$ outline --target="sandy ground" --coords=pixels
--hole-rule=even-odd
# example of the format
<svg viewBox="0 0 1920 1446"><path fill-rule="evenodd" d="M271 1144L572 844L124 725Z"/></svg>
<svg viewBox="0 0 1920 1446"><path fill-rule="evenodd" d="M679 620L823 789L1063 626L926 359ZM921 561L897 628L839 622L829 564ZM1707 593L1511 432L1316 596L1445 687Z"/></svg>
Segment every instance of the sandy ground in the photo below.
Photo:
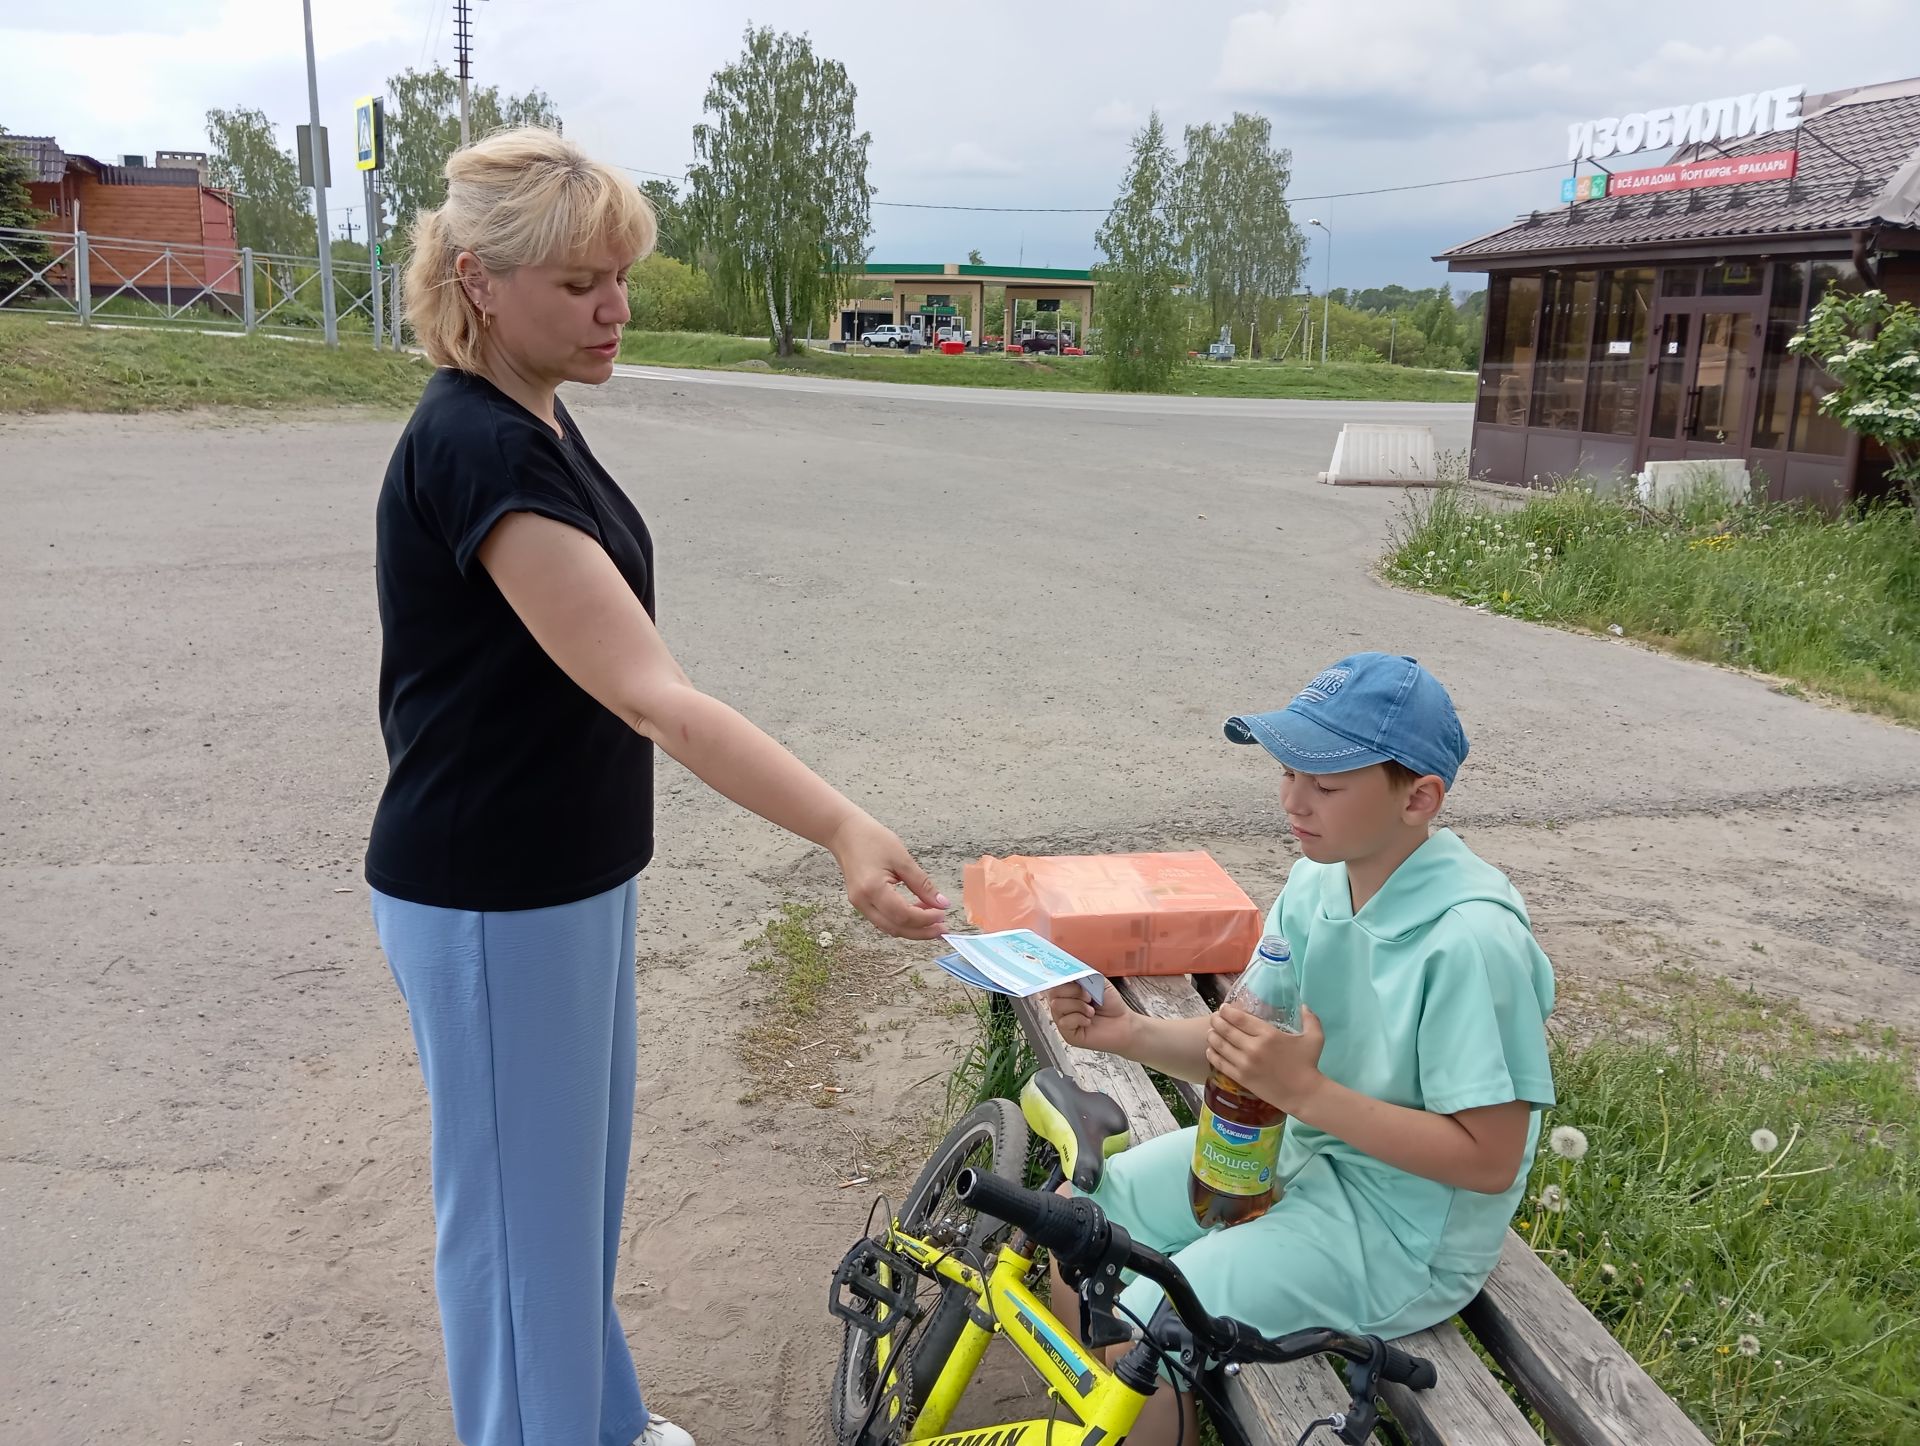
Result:
<svg viewBox="0 0 1920 1446"><path fill-rule="evenodd" d="M1910 843L1920 823L1920 735L1614 641L1566 635L1385 588L1370 574L1400 497L1313 485L1340 419L1394 415L1432 421L1445 447L1465 442L1464 408L1014 396L641 371L573 404L659 536L663 627L690 670L898 827L951 889L974 853L1207 846L1264 902L1286 868L1271 769L1218 738L1226 712L1279 704L1324 661L1365 646L1415 653L1453 686L1475 747L1452 810L1466 837L1520 881L1564 977L1594 995L1675 962L1804 1003L1819 1016L1920 1026L1920 893ZM373 711L372 503L397 420L260 421L199 417L0 422L0 1108L1 1438L10 1443L451 1442L430 1276L427 1115L403 1011L376 946L356 868L383 764ZM864 1221L869 1192L837 1186L929 1127L961 1024L905 988L871 1006L872 1057L842 1069L849 1091L832 1110L767 1098L749 1105L734 1041L763 987L739 950L782 898L830 898L827 863L663 766L660 859L642 883L640 1099L619 1301L653 1401L711 1442L811 1440L837 1339L824 1310L827 1273Z"/></svg>

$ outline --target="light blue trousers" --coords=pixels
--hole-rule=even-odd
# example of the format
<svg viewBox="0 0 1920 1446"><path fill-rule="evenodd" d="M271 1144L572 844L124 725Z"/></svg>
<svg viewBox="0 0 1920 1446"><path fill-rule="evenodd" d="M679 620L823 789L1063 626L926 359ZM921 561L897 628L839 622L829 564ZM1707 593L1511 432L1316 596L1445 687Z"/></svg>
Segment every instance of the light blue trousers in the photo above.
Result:
<svg viewBox="0 0 1920 1446"><path fill-rule="evenodd" d="M635 881L596 896L565 906L510 912L474 912L420 905L373 892L373 920L407 1007L431 1106L436 1279L456 1433L465 1446L630 1446L648 1423L633 1363L613 1302L635 1094Z"/></svg>

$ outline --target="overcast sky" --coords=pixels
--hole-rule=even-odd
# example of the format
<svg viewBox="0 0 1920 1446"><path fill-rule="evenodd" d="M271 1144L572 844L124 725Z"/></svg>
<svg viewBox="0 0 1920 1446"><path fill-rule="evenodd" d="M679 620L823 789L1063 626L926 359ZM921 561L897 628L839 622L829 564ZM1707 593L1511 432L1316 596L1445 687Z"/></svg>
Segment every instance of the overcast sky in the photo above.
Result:
<svg viewBox="0 0 1920 1446"><path fill-rule="evenodd" d="M881 202L1103 207L1114 199L1132 133L1155 106L1172 131L1250 108L1271 117L1277 142L1292 149L1296 222L1318 216L1334 229L1334 285L1433 284L1444 276L1430 255L1558 199L1559 175L1546 173L1383 196L1313 199L1308 197L1561 163L1569 121L1801 82L1813 93L1920 71L1920 4L1908 0L1368 0L1022 0L976 0L952 7L836 0L757 5L606 0L475 0L475 78L516 92L538 86L554 97L571 135L611 162L676 174L685 167L709 74L737 54L748 20L809 32L818 51L845 63L859 91L858 121L872 133L871 172ZM243 104L265 109L288 147L308 108L298 0L0 0L0 124L99 157L205 147L204 111ZM352 102L401 70L453 62L451 0L313 0L321 109L333 143L334 205L361 201L350 153ZM874 209L876 260L959 261L975 246L996 264L1087 266L1099 216L922 211L879 205ZM1323 284L1326 238L1314 231L1309 283Z"/></svg>

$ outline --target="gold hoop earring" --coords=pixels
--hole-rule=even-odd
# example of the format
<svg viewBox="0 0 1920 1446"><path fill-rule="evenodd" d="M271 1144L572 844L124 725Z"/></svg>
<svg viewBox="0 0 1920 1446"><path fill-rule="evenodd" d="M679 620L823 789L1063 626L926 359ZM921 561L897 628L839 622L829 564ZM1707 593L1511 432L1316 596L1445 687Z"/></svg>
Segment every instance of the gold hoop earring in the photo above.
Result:
<svg viewBox="0 0 1920 1446"><path fill-rule="evenodd" d="M491 317L490 313L483 311L480 313L483 324L483 330L490 331Z"/></svg>

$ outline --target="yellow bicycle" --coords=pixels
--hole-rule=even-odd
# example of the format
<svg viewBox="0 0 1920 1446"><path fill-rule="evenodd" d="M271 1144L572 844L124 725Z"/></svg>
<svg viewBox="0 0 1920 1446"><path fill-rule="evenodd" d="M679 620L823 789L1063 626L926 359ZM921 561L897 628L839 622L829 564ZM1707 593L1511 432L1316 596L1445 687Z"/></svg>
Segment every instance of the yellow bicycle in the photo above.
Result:
<svg viewBox="0 0 1920 1446"><path fill-rule="evenodd" d="M829 1439L839 1446L1117 1446L1132 1431L1164 1368L1202 1399L1225 1446L1248 1446L1226 1401L1225 1377L1247 1363L1292 1361L1325 1353L1345 1358L1351 1406L1307 1426L1300 1444L1323 1428L1351 1446L1368 1441L1379 1419L1375 1392L1382 1378L1425 1390L1435 1384L1434 1366L1370 1336L1313 1328L1269 1340L1242 1321L1207 1313L1173 1260L1134 1241L1090 1199L1055 1194L1066 1179L1085 1192L1097 1187L1106 1158L1127 1144L1127 1116L1111 1097L1079 1088L1056 1069L1043 1069L1026 1082L1019 1102L991 1099L962 1119L937 1148L898 1210L852 1248L836 1271L828 1304L846 1331L828 1408ZM947 1433L947 1425L994 1335L1006 1336L1041 1376L1055 1405L1052 1417ZM1080 1330L1065 1328L1032 1289L1037 1248L1047 1250L1081 1300ZM1149 1322L1122 1321L1116 1304L1124 1270L1159 1283L1167 1297ZM1041 1137L1048 1178L1040 1191L1023 1188L1030 1130ZM1100 1349L1130 1341L1133 1346L1109 1369Z"/></svg>

